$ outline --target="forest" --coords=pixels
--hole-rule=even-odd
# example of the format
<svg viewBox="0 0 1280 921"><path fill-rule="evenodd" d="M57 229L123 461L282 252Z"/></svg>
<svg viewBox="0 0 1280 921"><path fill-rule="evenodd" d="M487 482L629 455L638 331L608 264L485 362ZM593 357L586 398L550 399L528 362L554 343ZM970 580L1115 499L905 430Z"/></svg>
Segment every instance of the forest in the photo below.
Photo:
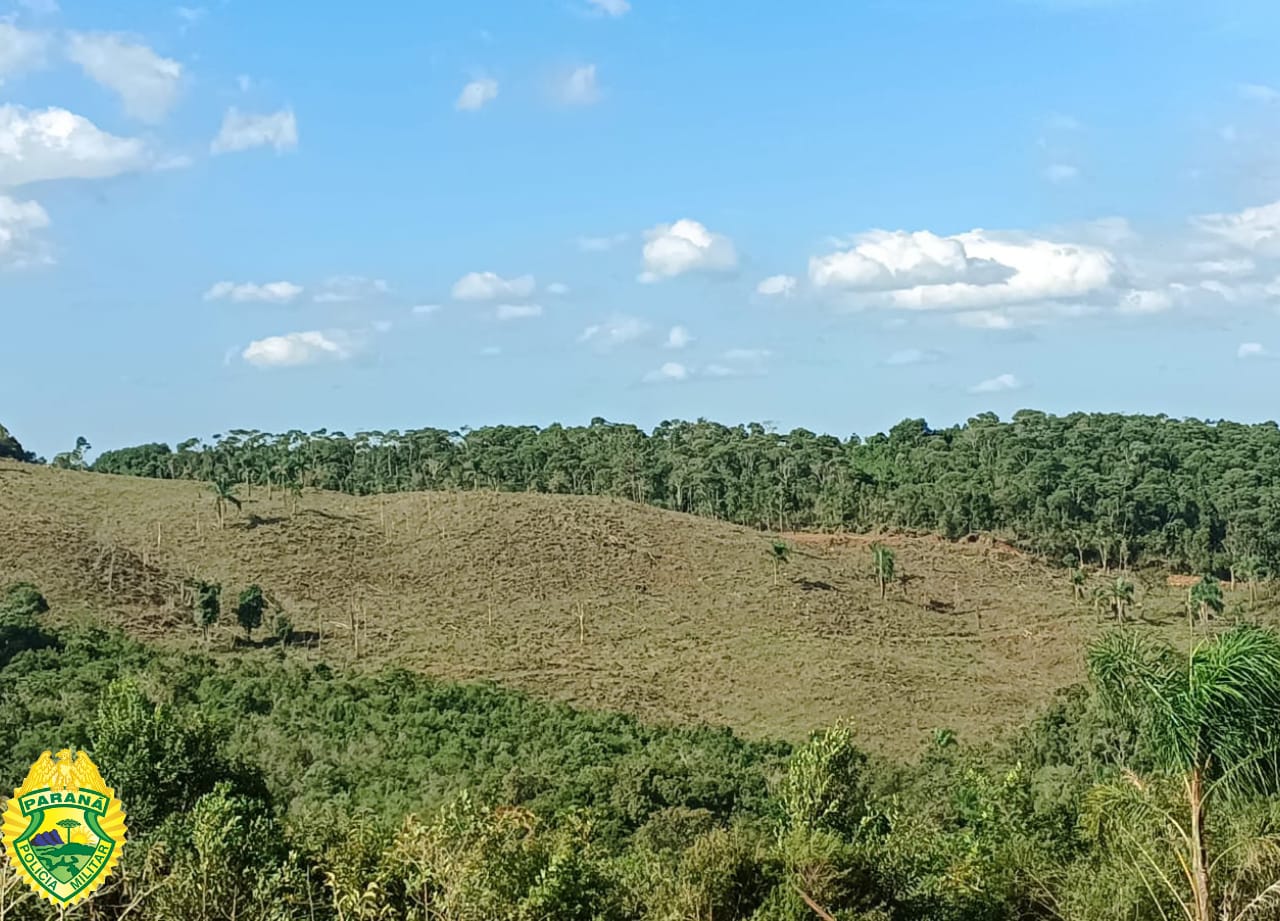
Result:
<svg viewBox="0 0 1280 921"><path fill-rule="evenodd" d="M91 465L94 471L138 476L200 479L235 487L295 490L311 487L361 494L405 490L474 489L608 495L774 531L894 528L938 532L951 538L990 531L1044 557L1115 568L1154 563L1189 573L1258 578L1280 570L1280 429L1273 423L1251 425L1153 416L1078 413L1060 417L1028 409L1003 422L988 412L946 429L932 429L921 419L908 419L870 438L823 436L801 429L782 434L760 424L727 426L715 423L667 421L648 433L635 426L596 419L586 426L496 426L453 432L436 429L354 433L321 431L277 434L238 430L176 445L150 444L103 452ZM85 438L73 450L54 458L55 465L83 465Z"/></svg>
<svg viewBox="0 0 1280 921"><path fill-rule="evenodd" d="M345 675L288 655L224 658L159 651L97 627L58 627L38 587L18 583L0 594L0 771L18 778L52 739L92 751L125 803L130 833L122 864L101 892L59 918L480 921L537 919L827 921L1054 919L1275 919L1280 888L1280 759L1272 732L1280 713L1280 635L1246 623L1200 640L1190 654L1128 632L1105 633L1088 652L1089 681L1062 692L1038 720L1001 740L977 745L940 729L914 763L891 764L860 752L850 726L834 726L797 745L744 741L725 729L648 727L626 717L573 710L487 685L449 685L400 671ZM0 917L13 921L53 917L7 868L0 869Z"/></svg>

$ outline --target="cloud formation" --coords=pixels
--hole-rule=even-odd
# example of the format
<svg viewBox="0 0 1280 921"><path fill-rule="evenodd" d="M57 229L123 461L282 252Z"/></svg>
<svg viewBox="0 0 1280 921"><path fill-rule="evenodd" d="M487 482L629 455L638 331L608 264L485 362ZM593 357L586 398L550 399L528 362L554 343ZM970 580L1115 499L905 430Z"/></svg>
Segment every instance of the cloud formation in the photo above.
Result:
<svg viewBox="0 0 1280 921"><path fill-rule="evenodd" d="M49 39L44 33L23 30L8 22L0 21L0 85L7 77L38 68L45 63Z"/></svg>
<svg viewBox="0 0 1280 921"><path fill-rule="evenodd" d="M1021 389L1023 385L1017 377L1010 373L1004 373L995 377L982 381L970 388L970 393L991 393L1015 391Z"/></svg>
<svg viewBox="0 0 1280 921"><path fill-rule="evenodd" d="M602 98L602 91L599 85L596 66L593 64L577 67L561 78L555 88L556 96L560 103L569 106L585 106L594 104Z"/></svg>
<svg viewBox="0 0 1280 921"><path fill-rule="evenodd" d="M5 195L0 195L0 266L11 267L21 267L35 263L42 263L50 261L38 239L38 233L50 226L50 219L41 205L33 201L19 201Z"/></svg>
<svg viewBox="0 0 1280 921"><path fill-rule="evenodd" d="M303 331L269 337L251 342L240 355L246 363L262 368L293 367L327 361L341 361L350 358L354 352L345 335L337 332Z"/></svg>
<svg viewBox="0 0 1280 921"><path fill-rule="evenodd" d="M626 14L631 8L628 0L587 0L588 4L599 14L614 17L620 17Z"/></svg>
<svg viewBox="0 0 1280 921"><path fill-rule="evenodd" d="M585 328L578 338L580 343L588 343L603 351L607 351L619 346L638 340L648 332L649 325L637 317L618 315L598 324L594 324Z"/></svg>
<svg viewBox="0 0 1280 921"><path fill-rule="evenodd" d="M733 270L737 264L737 254L733 244L726 236L709 231L703 224L691 219L681 219L672 224L658 225L647 232L643 255L644 270L639 277L640 282L650 283L692 272L712 272Z"/></svg>
<svg viewBox="0 0 1280 921"><path fill-rule="evenodd" d="M284 304L295 300L304 290L302 286L286 281L279 281L260 284L250 282L246 283L237 283L230 281L220 281L209 288L204 295L205 301L226 300L234 302L258 302Z"/></svg>
<svg viewBox="0 0 1280 921"><path fill-rule="evenodd" d="M764 279L758 284L756 290L760 295L772 297L790 297L794 292L797 285L797 280L793 275L779 274Z"/></svg>
<svg viewBox="0 0 1280 921"><path fill-rule="evenodd" d="M501 304L495 310L496 319L503 321L534 318L542 316L543 312L542 306L537 304Z"/></svg>
<svg viewBox="0 0 1280 921"><path fill-rule="evenodd" d="M72 33L68 41L67 54L94 81L116 93L122 101L125 111L132 117L151 124L162 121L176 102L180 91L183 69L177 61L159 56L149 47L118 34L108 33Z"/></svg>
<svg viewBox="0 0 1280 921"><path fill-rule="evenodd" d="M502 298L525 298L534 291L536 284L534 276L528 274L509 279L505 279L493 272L470 272L454 283L451 294L456 300L469 301L481 301Z"/></svg>
<svg viewBox="0 0 1280 921"><path fill-rule="evenodd" d="M282 110L269 114L242 113L234 106L226 111L219 133L210 144L210 152L215 155L239 152L258 147L272 147L278 154L296 149L298 142L297 119L291 110Z"/></svg>
<svg viewBox="0 0 1280 921"><path fill-rule="evenodd" d="M115 136L103 131L87 119L61 108L33 110L10 104L0 106L0 188L18 186L36 182L65 179L100 179L147 168L152 162L143 141Z"/></svg>
<svg viewBox="0 0 1280 921"><path fill-rule="evenodd" d="M464 86L455 103L455 108L460 111L478 111L490 102L497 98L499 91L499 83L493 78L482 78L470 82Z"/></svg>

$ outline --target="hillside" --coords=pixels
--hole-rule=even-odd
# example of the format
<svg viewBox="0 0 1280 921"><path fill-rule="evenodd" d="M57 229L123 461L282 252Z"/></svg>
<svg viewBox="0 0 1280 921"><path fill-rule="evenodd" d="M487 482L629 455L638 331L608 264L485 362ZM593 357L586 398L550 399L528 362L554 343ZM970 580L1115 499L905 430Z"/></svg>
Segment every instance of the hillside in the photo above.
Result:
<svg viewBox="0 0 1280 921"><path fill-rule="evenodd" d="M96 616L162 644L193 647L202 642L182 601L182 580L196 576L224 584L224 610L241 587L258 582L291 616L301 642L287 653L349 665L355 657L351 623L358 627L360 663L399 664L445 679L489 679L582 706L624 710L649 719L724 723L752 736L801 737L813 728L850 718L866 746L892 754L913 753L936 726L976 739L1026 721L1054 690L1080 677L1082 645L1102 624L1090 607L1073 602L1066 575L986 539L954 544L927 537L889 537L905 580L880 601L865 538L793 535L793 552L775 579L769 536L744 528L617 500L536 494L410 493L365 497L308 491L293 510L291 497L255 488L219 529L212 496L204 484L70 472L0 461L0 582L23 578L40 584L62 617ZM1142 617L1185 633L1180 594L1160 577L1138 592ZM232 652L238 635L226 610L212 647ZM236 655L270 654L238 647Z"/></svg>

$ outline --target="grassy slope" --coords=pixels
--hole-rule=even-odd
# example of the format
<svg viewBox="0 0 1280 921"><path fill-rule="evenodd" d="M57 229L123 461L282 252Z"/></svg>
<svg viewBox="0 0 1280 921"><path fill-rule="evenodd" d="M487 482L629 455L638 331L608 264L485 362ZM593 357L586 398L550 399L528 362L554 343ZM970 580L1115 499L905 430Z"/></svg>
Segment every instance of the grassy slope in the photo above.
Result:
<svg viewBox="0 0 1280 921"><path fill-rule="evenodd" d="M399 494L379 498L308 492L295 516L288 499L256 491L219 531L211 499L202 484L79 474L0 462L0 582L21 578L37 582L62 611L94 611L140 636L168 644L195 646L200 638L180 604L180 580L191 575L223 582L230 592L256 581L285 606L299 631L324 634L319 646L289 652L344 664L352 661L351 611L362 612L361 662L402 664L445 679L490 679L583 706L625 710L649 719L727 723L746 734L794 738L839 719L851 719L867 746L893 755L915 752L935 726L977 739L1026 720L1053 690L1080 677L1082 644L1100 629L1096 614L1072 601L1065 575L985 540L950 545L931 538L895 538L899 570L911 579L880 602L864 540L795 537L796 550L775 587L768 537L746 529L607 499L519 494ZM1175 636L1185 634L1180 593L1156 579L1140 589L1141 614ZM230 649L236 632L227 624L215 635L214 648Z"/></svg>

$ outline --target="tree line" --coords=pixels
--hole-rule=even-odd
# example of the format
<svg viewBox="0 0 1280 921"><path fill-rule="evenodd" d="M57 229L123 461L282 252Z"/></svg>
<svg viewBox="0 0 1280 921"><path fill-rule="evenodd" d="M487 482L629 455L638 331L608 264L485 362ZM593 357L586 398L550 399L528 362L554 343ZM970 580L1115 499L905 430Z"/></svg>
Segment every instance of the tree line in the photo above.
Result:
<svg viewBox="0 0 1280 921"><path fill-rule="evenodd" d="M406 431L266 433L239 429L171 447L157 443L104 452L92 465L94 471L152 477L197 479L284 491L313 487L359 494L430 489L525 491L614 496L767 530L899 528L938 532L954 539L975 532L995 532L1044 557L1113 569L1154 562L1193 573L1214 572L1253 579L1280 570L1280 430L1275 423L1244 424L1140 415L1078 413L1058 416L1027 410L1004 422L988 412L951 428L931 429L923 419L909 419L868 438L821 435L800 428L783 434L759 423L731 426L705 421L666 421L651 431L598 418L585 426L494 426L455 432L431 428ZM81 456L77 448L59 457L74 467Z"/></svg>
<svg viewBox="0 0 1280 921"><path fill-rule="evenodd" d="M1176 650L1131 629L1102 636L1088 651L1088 682L1064 692L1035 722L1004 739L975 746L941 727L922 742L922 757L908 764L889 763L858 750L855 727L837 724L797 744L744 740L725 729L647 726L629 717L577 710L495 687L444 683L401 671L342 674L282 656L258 655L225 660L148 648L121 635L76 623L58 628L38 587L21 583L0 591L0 775L15 785L42 750L67 746L89 750L125 805L130 832L120 866L96 897L59 916L0 862L0 916L9 921L46 919L240 921L680 921L691 918L727 921L1105 921L1272 921L1280 916L1280 747L1280 634L1244 624Z"/></svg>

